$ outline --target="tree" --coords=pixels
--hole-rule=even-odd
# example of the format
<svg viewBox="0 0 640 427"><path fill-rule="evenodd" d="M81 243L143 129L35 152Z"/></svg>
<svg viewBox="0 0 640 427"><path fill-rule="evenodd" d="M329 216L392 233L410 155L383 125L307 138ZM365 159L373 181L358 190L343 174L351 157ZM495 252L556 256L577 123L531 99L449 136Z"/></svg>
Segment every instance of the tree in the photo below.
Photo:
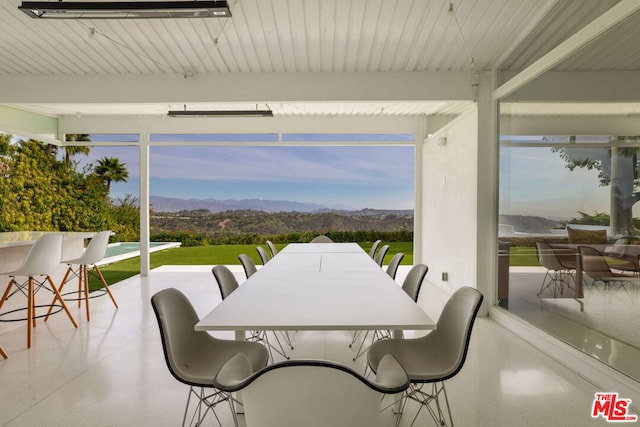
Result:
<svg viewBox="0 0 640 427"><path fill-rule="evenodd" d="M66 164L70 164L72 156L79 154L89 155L91 149L85 145L64 145L64 161ZM91 142L90 135L88 134L66 134L64 139L68 142Z"/></svg>
<svg viewBox="0 0 640 427"><path fill-rule="evenodd" d="M95 171L96 175L100 177L106 185L106 193L109 194L111 182L127 182L128 176L128 172L125 165L121 163L117 158L111 157L105 157L97 161L99 166L96 166Z"/></svg>
<svg viewBox="0 0 640 427"><path fill-rule="evenodd" d="M12 139L8 136L0 139L1 156L3 163L7 165L7 173L0 178L0 231L45 230L73 231L98 230L107 228L109 216L109 204L106 198L105 185L93 174L86 174L78 172L72 167L56 158L47 145L35 140L4 144Z"/></svg>
<svg viewBox="0 0 640 427"><path fill-rule="evenodd" d="M611 216L610 227L613 235L635 235L639 232L633 225L632 207L640 198L640 187L638 155L638 148L613 145L609 147L563 147L551 149L559 154L567 163L566 167L572 171L578 167L598 171L598 178L601 186L611 186ZM618 141L637 142L638 137L618 137Z"/></svg>

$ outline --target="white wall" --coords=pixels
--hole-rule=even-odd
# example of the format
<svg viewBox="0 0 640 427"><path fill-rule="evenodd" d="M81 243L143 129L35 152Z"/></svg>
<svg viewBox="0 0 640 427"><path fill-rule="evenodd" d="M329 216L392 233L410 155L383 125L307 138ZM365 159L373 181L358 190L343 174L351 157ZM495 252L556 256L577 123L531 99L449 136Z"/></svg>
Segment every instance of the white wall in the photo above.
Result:
<svg viewBox="0 0 640 427"><path fill-rule="evenodd" d="M420 304L427 313L432 313L442 307L449 295L462 286L476 287L477 194L477 111L472 111L458 118L431 136L425 143L422 153L423 168L422 181L423 198L422 203L423 238L422 247L423 261L429 268L426 282L421 291ZM442 272L448 273L448 281L442 281ZM446 144L439 145L440 138L446 138Z"/></svg>

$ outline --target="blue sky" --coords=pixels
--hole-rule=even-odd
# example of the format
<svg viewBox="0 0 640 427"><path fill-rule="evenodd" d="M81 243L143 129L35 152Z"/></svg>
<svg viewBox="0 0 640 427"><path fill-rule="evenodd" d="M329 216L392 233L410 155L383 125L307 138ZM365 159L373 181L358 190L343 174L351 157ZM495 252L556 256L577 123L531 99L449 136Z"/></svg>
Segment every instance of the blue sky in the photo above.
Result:
<svg viewBox="0 0 640 427"><path fill-rule="evenodd" d="M539 215L545 217L557 217L568 218L579 217L578 210L591 214L610 211L610 187L600 187L597 170L588 170L584 168L575 168L572 172L565 167L566 163L560 156L547 147L518 147L508 148L502 147L500 157L500 214Z"/></svg>
<svg viewBox="0 0 640 427"><path fill-rule="evenodd" d="M286 200L315 203L330 207L357 209L367 208L392 209L413 209L414 173L414 149L409 146L367 146L345 147L341 146L311 147L292 146L286 147L229 146L219 147L156 147L150 148L150 194L158 196L201 199L212 198L221 200L256 198L268 200ZM92 147L89 159L78 156L77 160L92 162L105 156L118 158L126 165L129 172L128 183L113 183L111 192L113 197L121 197L127 194L137 195L139 191L138 147Z"/></svg>

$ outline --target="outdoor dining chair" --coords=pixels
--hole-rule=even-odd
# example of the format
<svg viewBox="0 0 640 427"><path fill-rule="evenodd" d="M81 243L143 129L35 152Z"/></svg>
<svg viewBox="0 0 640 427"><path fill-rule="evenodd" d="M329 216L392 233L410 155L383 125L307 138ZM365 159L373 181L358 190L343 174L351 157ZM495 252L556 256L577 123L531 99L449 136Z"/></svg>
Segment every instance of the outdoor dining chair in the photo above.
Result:
<svg viewBox="0 0 640 427"><path fill-rule="evenodd" d="M453 293L445 305L439 319L435 330L420 338L404 339L388 339L377 341L370 346L367 354L369 367L375 374L380 370L382 360L388 355L394 356L405 370L412 385L404 393L398 412L397 425L403 412L406 412L406 404L409 399L415 401L420 405L411 424L412 426L425 406L438 426L453 425L453 420L444 382L457 375L463 367L468 352L472 329L483 298L482 294L476 289L469 287L462 287Z"/></svg>
<svg viewBox="0 0 640 427"><path fill-rule="evenodd" d="M245 355L239 354L224 365L215 378L214 386L227 392L242 392L245 419L247 427L326 427L348 427L359 426L374 427L380 425L380 414L381 398L386 394L402 393L410 385L403 369L392 356L383 357L378 366L378 372L374 380L367 379L346 366L326 360L295 360L280 362L257 371L253 369Z"/></svg>
<svg viewBox="0 0 640 427"><path fill-rule="evenodd" d="M194 328L199 319L192 305L185 295L177 289L169 288L152 295L151 302L159 327L165 361L172 376L180 382L190 387L183 417L182 426L187 425L188 415L190 424L199 426L210 410L222 427L221 421L215 411L215 406L223 402L230 403L231 396L226 392L214 388L212 380L225 363L239 353L244 355L251 369L257 370L265 367L268 361L268 351L262 344L252 342L218 339L203 331L195 331ZM198 400L196 407L189 416L189 405L192 397ZM236 415L231 404L231 412L237 426Z"/></svg>
<svg viewBox="0 0 640 427"><path fill-rule="evenodd" d="M263 264L264 265L266 265L267 262L270 261L271 257L270 256L262 246L257 246L256 249L260 257Z"/></svg>
<svg viewBox="0 0 640 427"><path fill-rule="evenodd" d="M268 247L272 258L276 256L278 252L273 242L267 239L266 244Z"/></svg>
<svg viewBox="0 0 640 427"><path fill-rule="evenodd" d="M97 263L103 259L106 253L111 233L110 229L96 233L92 238L80 257L75 259L63 261L69 266L58 290L61 292L66 283L74 278L78 278L77 298L70 298L69 295L76 292L71 292L63 295L66 301L77 301L79 308L84 298L87 320L89 322L90 316L89 299L93 297L89 297L89 271L93 271L100 281L103 287L104 293L95 294L95 296L101 296L108 294L114 306L118 309L118 305L105 280L97 264ZM50 308L45 321L47 320L52 309Z"/></svg>
<svg viewBox="0 0 640 427"><path fill-rule="evenodd" d="M621 288L626 290L625 283L630 281L637 283L638 277L615 272L610 267L606 257L598 250L590 246L579 246L578 249L581 256L581 260L583 272L585 274L593 280L593 285L599 282L603 283L605 289L611 289L613 284L619 284Z"/></svg>
<svg viewBox="0 0 640 427"><path fill-rule="evenodd" d="M248 278L252 275L257 272L257 269L255 264L251 258L246 254L239 254L238 257L244 270L246 277Z"/></svg>
<svg viewBox="0 0 640 427"><path fill-rule="evenodd" d="M404 257L404 253L400 252L394 255L388 265L386 271L389 276L393 279L395 280L398 268L401 262Z"/></svg>
<svg viewBox="0 0 640 427"><path fill-rule="evenodd" d="M324 235L320 235L313 238L310 243L333 243L333 240L328 237Z"/></svg>
<svg viewBox="0 0 640 427"><path fill-rule="evenodd" d="M376 240L372 245L369 254L372 259L375 259L376 251L377 253L378 248L382 241L381 240Z"/></svg>
<svg viewBox="0 0 640 427"><path fill-rule="evenodd" d="M374 259L377 264L381 267L383 266L384 259L390 247L389 245L383 245L378 251Z"/></svg>
<svg viewBox="0 0 640 427"><path fill-rule="evenodd" d="M36 309L55 305L59 310L64 310L75 328L78 326L57 288L50 276L61 263L63 238L63 234L59 233L43 234L33 245L20 267L11 272L0 273L10 277L10 281L0 301L0 310L6 300L18 292L27 296L27 307L13 310L3 313L4 315L23 310L27 310L27 317L19 320L27 320L27 347L30 348L32 344L32 333L36 323L36 318L45 316L36 314ZM46 305L36 305L36 294L41 290L46 289L54 295L53 301ZM17 277L27 277L26 281L21 283L16 280ZM14 292L10 291L15 287Z"/></svg>
<svg viewBox="0 0 640 427"><path fill-rule="evenodd" d="M556 297L564 293L565 287L572 288L571 282L575 283L575 279L572 274L572 270L562 263L558 255L558 251L545 242L536 241L536 249L538 260L542 266L546 268L546 272L537 294L539 296L547 289L551 289L553 296Z"/></svg>

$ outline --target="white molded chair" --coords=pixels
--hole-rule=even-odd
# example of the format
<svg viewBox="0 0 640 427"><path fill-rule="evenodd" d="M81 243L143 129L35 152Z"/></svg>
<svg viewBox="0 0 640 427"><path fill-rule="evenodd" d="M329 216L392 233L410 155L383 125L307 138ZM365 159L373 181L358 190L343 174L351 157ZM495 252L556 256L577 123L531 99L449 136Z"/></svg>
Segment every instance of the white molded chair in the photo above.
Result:
<svg viewBox="0 0 640 427"><path fill-rule="evenodd" d="M266 244L268 247L272 258L276 256L278 252L273 242L267 239Z"/></svg>
<svg viewBox="0 0 640 427"><path fill-rule="evenodd" d="M257 272L257 269L255 264L251 258L246 254L239 254L238 257L243 267L246 277L248 278L252 275Z"/></svg>
<svg viewBox="0 0 640 427"><path fill-rule="evenodd" d="M395 280L397 271L399 266L401 262L404 257L404 253L400 252L394 255L388 265L386 271L389 276L393 279Z"/></svg>
<svg viewBox="0 0 640 427"><path fill-rule="evenodd" d="M92 269L102 283L105 293L109 295L115 307L119 307L96 263L102 260L105 256L111 233L110 229L95 234L90 241L80 258L63 261L69 266L59 288L60 292L67 282L76 277L78 278L78 283L77 298L72 299L68 298L65 300L77 300L79 308L83 299L85 302L87 321L90 320L88 273ZM102 296L102 293L95 296Z"/></svg>
<svg viewBox="0 0 640 427"><path fill-rule="evenodd" d="M200 320L189 300L179 290L171 288L160 291L152 296L151 303L157 318L166 364L173 377L180 382L190 387L182 424L186 426L190 400L193 395L198 401L197 406L191 416L189 425L200 425L210 410L221 424L214 407L222 402L229 402L230 396L226 392L214 389L213 380L216 374L226 362L239 352L247 355L249 366L253 369L260 369L267 365L268 353L262 344L240 341L218 339L203 331L195 331L194 326ZM235 422L235 412L231 412ZM208 388L211 392L204 392Z"/></svg>
<svg viewBox="0 0 640 427"><path fill-rule="evenodd" d="M372 245L369 254L372 259L375 259L375 256L379 246L382 242L381 240L376 240Z"/></svg>
<svg viewBox="0 0 640 427"><path fill-rule="evenodd" d="M333 240L328 237L324 235L320 235L313 238L310 243L333 243Z"/></svg>
<svg viewBox="0 0 640 427"><path fill-rule="evenodd" d="M390 247L389 245L383 245L378 251L374 259L377 264L381 267L383 266L384 260L385 257Z"/></svg>
<svg viewBox="0 0 640 427"><path fill-rule="evenodd" d="M263 264L264 265L266 265L267 262L270 261L271 258L268 252L261 246L257 246L256 249L258 253Z"/></svg>
<svg viewBox="0 0 640 427"><path fill-rule="evenodd" d="M444 382L458 374L465 362L469 346L472 328L483 298L479 291L470 287L463 287L455 291L446 303L434 330L425 336L411 339L385 339L373 343L368 350L368 366L374 373L378 371L384 358L390 354L394 356L405 370L412 384L405 392L398 412L397 425L404 410L407 400L417 401L420 406L411 424L415 422L421 410L426 407L437 425L442 426L449 424L453 427L453 421Z"/></svg>
<svg viewBox="0 0 640 427"><path fill-rule="evenodd" d="M229 392L242 391L246 425L250 427L327 427L372 427L380 425L380 408L382 395L401 393L406 390L409 384L407 376L403 369L391 355L382 359L375 380L369 380L347 367L333 362L322 360L294 360L282 362L269 366L257 372L253 371L246 356L239 353L226 363L214 380L215 388Z"/></svg>
<svg viewBox="0 0 640 427"><path fill-rule="evenodd" d="M554 298L563 294L565 286L572 289L571 282L576 282L572 274L572 270L562 263L558 255L558 251L545 242L537 241L536 246L537 258L541 265L547 269L547 270L537 294L539 297L548 287L552 290Z"/></svg>
<svg viewBox="0 0 640 427"><path fill-rule="evenodd" d="M59 233L43 234L33 245L20 267L14 271L0 274L9 276L11 279L0 301L0 310L5 301L17 292L23 293L27 298L27 347L30 348L32 344L32 330L36 324L37 315L36 308L43 307L58 306L65 311L74 327L77 328L77 324L50 276L61 263L62 254L63 234ZM47 305L36 305L35 296L42 289L46 289L54 294L53 302ZM15 279L19 277L27 277L26 282L20 283ZM4 313L8 314L26 308L22 308ZM38 276L43 278L40 280L36 280ZM11 292L14 285L16 289Z"/></svg>

